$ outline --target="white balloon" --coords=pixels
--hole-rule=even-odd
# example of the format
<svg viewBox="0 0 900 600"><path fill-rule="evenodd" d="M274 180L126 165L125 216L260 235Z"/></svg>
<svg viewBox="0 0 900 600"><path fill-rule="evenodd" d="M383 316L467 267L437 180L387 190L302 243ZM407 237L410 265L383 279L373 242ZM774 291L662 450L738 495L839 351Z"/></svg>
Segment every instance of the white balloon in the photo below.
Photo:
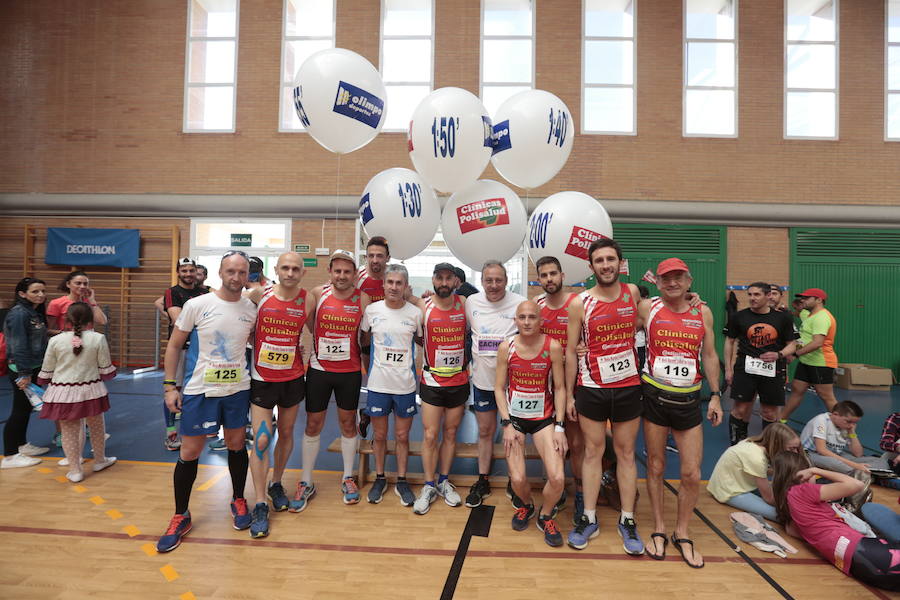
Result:
<svg viewBox="0 0 900 600"><path fill-rule="evenodd" d="M505 263L521 248L526 232L527 215L519 197L506 185L492 180L479 180L452 195L444 208L441 221L443 237L452 254L473 270L480 271L485 261L493 258Z"/></svg>
<svg viewBox="0 0 900 600"><path fill-rule="evenodd" d="M384 123L386 91L378 70L368 61L357 53L341 48L321 50L312 55L301 65L294 82L293 97L297 115L310 135L326 149L339 154L349 153L366 145L380 132Z"/></svg>
<svg viewBox="0 0 900 600"><path fill-rule="evenodd" d="M382 236L388 241L392 258L403 260L416 256L430 244L436 234L440 218L440 205L433 191L414 170L402 168L391 168L377 174L369 181L359 202L359 213L361 222L368 237Z"/></svg>
<svg viewBox="0 0 900 600"><path fill-rule="evenodd" d="M543 90L526 90L511 97L498 108L494 120L494 153L491 160L497 172L514 185L527 189L536 188L553 179L569 158L575 136L575 122L566 104L554 95Z"/></svg>
<svg viewBox="0 0 900 600"><path fill-rule="evenodd" d="M434 188L442 192L452 193L476 181L489 162L492 150L492 134L491 121L481 101L468 91L453 86L436 90L423 99L413 113L408 136L408 146L410 157L415 168Z"/></svg>
<svg viewBox="0 0 900 600"><path fill-rule="evenodd" d="M545 256L553 256L558 259L565 274L564 284L569 285L585 280L591 273L587 252L591 243L601 237L612 238L613 232L612 223L605 209L597 200L586 194L574 191L563 191L547 197L534 210L529 220L529 255L534 262Z"/></svg>

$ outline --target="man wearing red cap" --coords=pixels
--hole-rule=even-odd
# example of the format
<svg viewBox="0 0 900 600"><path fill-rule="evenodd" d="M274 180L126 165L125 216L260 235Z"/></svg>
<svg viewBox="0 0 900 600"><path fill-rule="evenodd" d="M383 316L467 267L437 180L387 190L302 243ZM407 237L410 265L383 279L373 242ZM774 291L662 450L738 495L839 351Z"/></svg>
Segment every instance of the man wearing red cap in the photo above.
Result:
<svg viewBox="0 0 900 600"><path fill-rule="evenodd" d="M715 349L712 313L707 306L692 307L687 298L692 279L688 266L679 258L668 258L658 265L656 274L660 297L640 304L638 322L643 322L647 335L647 360L642 378L644 433L648 459L647 482L655 523L647 553L652 559L663 560L668 542L664 518L663 481L666 458L666 438L671 429L679 451L681 482L678 493L676 526L670 540L691 568L704 567L703 559L688 536L688 524L698 498L703 441L700 390L704 375L701 371L701 363L711 391L707 417L714 427L722 420L719 385L719 360Z"/></svg>
<svg viewBox="0 0 900 600"><path fill-rule="evenodd" d="M838 365L838 358L834 351L834 343L837 326L835 318L824 306L828 295L820 288L811 288L795 295L800 300L802 308L809 311L809 316L801 323L800 338L795 354L799 361L791 387L791 394L782 413L782 421L786 422L788 418L800 404L807 389L812 385L828 410L832 409L837 402L833 390L833 380L834 370Z"/></svg>

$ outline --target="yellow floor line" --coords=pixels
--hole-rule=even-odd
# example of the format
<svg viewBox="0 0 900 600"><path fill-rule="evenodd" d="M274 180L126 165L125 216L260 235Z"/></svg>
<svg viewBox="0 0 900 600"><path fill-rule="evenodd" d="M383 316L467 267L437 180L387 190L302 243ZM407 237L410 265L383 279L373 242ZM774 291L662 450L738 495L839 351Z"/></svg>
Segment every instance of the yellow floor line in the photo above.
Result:
<svg viewBox="0 0 900 600"><path fill-rule="evenodd" d="M156 556L157 552L155 545L149 542L147 542L141 546L141 548L147 556Z"/></svg>
<svg viewBox="0 0 900 600"><path fill-rule="evenodd" d="M179 578L179 574L171 564L167 564L159 569L162 574L168 582L174 581L174 580Z"/></svg>
<svg viewBox="0 0 900 600"><path fill-rule="evenodd" d="M122 531L126 533L130 537L134 537L141 534L139 529L134 525L129 525L124 527L123 527Z"/></svg>
<svg viewBox="0 0 900 600"><path fill-rule="evenodd" d="M198 487L198 491L207 491L212 487L220 480L228 474L227 469L223 468L223 470L212 477Z"/></svg>
<svg viewBox="0 0 900 600"><path fill-rule="evenodd" d="M113 520L117 520L123 517L123 514L119 511L115 509L110 509L106 511L105 512L105 513L109 518Z"/></svg>

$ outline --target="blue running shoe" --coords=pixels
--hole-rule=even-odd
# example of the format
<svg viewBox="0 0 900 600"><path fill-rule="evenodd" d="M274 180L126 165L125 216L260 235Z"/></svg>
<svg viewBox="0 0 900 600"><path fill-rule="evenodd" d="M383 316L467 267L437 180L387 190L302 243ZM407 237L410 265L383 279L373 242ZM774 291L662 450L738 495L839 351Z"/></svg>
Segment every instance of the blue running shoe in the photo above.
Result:
<svg viewBox="0 0 900 600"><path fill-rule="evenodd" d="M569 533L567 541L568 545L574 549L581 550L587 547L589 540L595 538L599 533L599 527L597 523L591 523L584 514L581 519L574 529Z"/></svg>
<svg viewBox="0 0 900 600"><path fill-rule="evenodd" d="M249 512L247 502L245 498L236 498L230 505L233 518L233 527L237 530L244 530L249 528L252 521L252 517Z"/></svg>
<svg viewBox="0 0 900 600"><path fill-rule="evenodd" d="M559 512L565 508L565 504L567 499L567 493L564 487L560 498L554 506L551 512L551 518L554 519L557 517Z"/></svg>
<svg viewBox="0 0 900 600"><path fill-rule="evenodd" d="M377 504L381 502L387 485L386 477L377 477L373 483L368 493L367 498L369 503Z"/></svg>
<svg viewBox="0 0 900 600"><path fill-rule="evenodd" d="M394 491L400 498L400 503L405 507L413 506L416 500L416 498L410 487L408 482L404 480L405 481L398 481L395 485Z"/></svg>
<svg viewBox="0 0 900 600"><path fill-rule="evenodd" d="M298 482L294 498L290 500L288 510L293 513L298 513L303 511L307 506L309 501L316 493L316 488L314 484L309 484L303 481Z"/></svg>
<svg viewBox="0 0 900 600"><path fill-rule="evenodd" d="M644 545L638 534L634 518L626 518L622 524L621 520L618 525L618 531L623 541L623 548L628 555L637 556L642 555L644 551Z"/></svg>
<svg viewBox="0 0 900 600"><path fill-rule="evenodd" d="M576 491L574 499L574 506L573 525L577 525L581 519L584 514L584 496L583 492Z"/></svg>
<svg viewBox="0 0 900 600"><path fill-rule="evenodd" d="M280 482L273 482L268 487L268 495L271 499L273 508L277 513L285 510L289 507L289 502L284 489Z"/></svg>
<svg viewBox="0 0 900 600"><path fill-rule="evenodd" d="M184 536L191 531L192 527L190 513L187 512L183 514L177 514L173 516L166 531L159 539L156 548L159 553L170 552L179 546Z"/></svg>
<svg viewBox="0 0 900 600"><path fill-rule="evenodd" d="M208 443L208 449L211 451L219 452L228 450L224 438L217 438Z"/></svg>
<svg viewBox="0 0 900 600"><path fill-rule="evenodd" d="M533 516L535 512L535 508L533 504L529 505L524 505L516 510L512 518L511 525L513 530L522 531L526 529L528 522Z"/></svg>
<svg viewBox="0 0 900 600"><path fill-rule="evenodd" d="M506 497L510 500L512 505L514 509L520 509L524 504L522 500L521 500L513 490L511 484L511 480L508 480L506 491Z"/></svg>
<svg viewBox="0 0 900 600"><path fill-rule="evenodd" d="M267 503L261 502L262 503L257 503L252 512L252 521L250 527L250 538L260 538L268 536L269 532L269 520L268 518L269 508Z"/></svg>
<svg viewBox="0 0 900 600"><path fill-rule="evenodd" d="M360 500L360 495L358 486L354 477L345 477L342 482L341 489L343 496L343 503L347 505L357 504Z"/></svg>
<svg viewBox="0 0 900 600"><path fill-rule="evenodd" d="M544 534L544 539L547 544L552 547L559 547L563 545L563 539L557 525L553 519L540 516L536 521L536 525Z"/></svg>

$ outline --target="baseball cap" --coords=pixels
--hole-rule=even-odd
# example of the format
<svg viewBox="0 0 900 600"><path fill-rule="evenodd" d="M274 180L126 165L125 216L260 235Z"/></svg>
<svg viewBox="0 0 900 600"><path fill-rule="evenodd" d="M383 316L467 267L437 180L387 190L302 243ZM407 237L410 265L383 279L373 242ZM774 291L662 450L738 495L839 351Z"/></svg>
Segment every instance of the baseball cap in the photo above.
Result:
<svg viewBox="0 0 900 600"><path fill-rule="evenodd" d="M447 262L443 262L435 265L433 272L434 275L441 271L448 271L455 276L458 276L456 272L456 267Z"/></svg>
<svg viewBox="0 0 900 600"><path fill-rule="evenodd" d="M826 292L821 289L817 288L810 288L800 293L795 294L795 297L803 298L804 297L811 297L818 298L822 300L827 300L827 296Z"/></svg>
<svg viewBox="0 0 900 600"><path fill-rule="evenodd" d="M187 265L196 266L195 262L192 258L188 257L182 257L177 260L176 267L179 267Z"/></svg>
<svg viewBox="0 0 900 600"><path fill-rule="evenodd" d="M663 275L670 272L677 271L689 271L688 267L684 261L678 258L673 257L664 260L659 263L656 270L656 275Z"/></svg>
<svg viewBox="0 0 900 600"><path fill-rule="evenodd" d="M355 268L357 264L356 259L353 253L349 251L340 249L336 249L331 255L329 261L329 268L335 259L339 259L346 260L352 263Z"/></svg>

